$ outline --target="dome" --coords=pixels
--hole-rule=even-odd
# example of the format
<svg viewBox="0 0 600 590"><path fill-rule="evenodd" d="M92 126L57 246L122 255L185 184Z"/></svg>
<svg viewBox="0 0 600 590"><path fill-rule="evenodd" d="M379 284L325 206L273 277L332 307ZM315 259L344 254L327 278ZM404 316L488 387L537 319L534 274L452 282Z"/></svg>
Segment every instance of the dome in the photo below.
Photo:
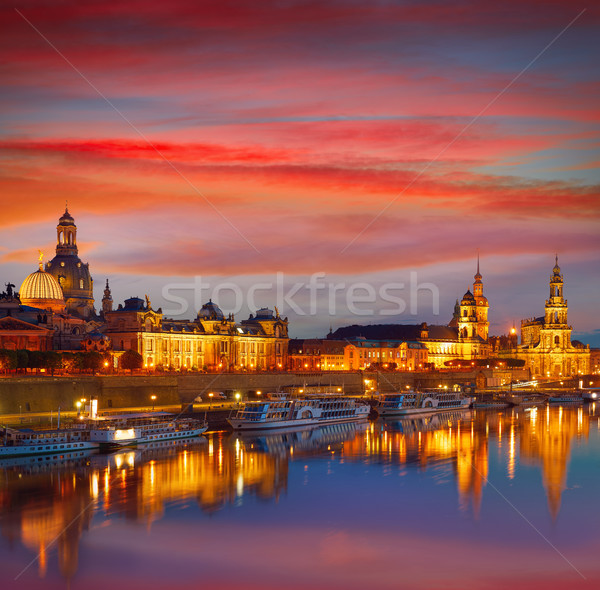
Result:
<svg viewBox="0 0 600 590"><path fill-rule="evenodd" d="M63 292L65 301L70 313L83 317L87 317L92 314L94 301L93 294L93 280L87 263L83 263L76 255L57 254L51 261L47 263L45 268L48 274L52 276L59 284Z"/></svg>
<svg viewBox="0 0 600 590"><path fill-rule="evenodd" d="M45 309L51 309L54 311L64 311L65 306L63 292L59 283L52 275L41 269L31 274L23 281L19 293L22 304Z"/></svg>
<svg viewBox="0 0 600 590"><path fill-rule="evenodd" d="M198 313L198 319L220 320L224 320L224 315L221 309L216 304L209 300L209 302L203 305L201 309Z"/></svg>
<svg viewBox="0 0 600 590"><path fill-rule="evenodd" d="M462 303L465 304L475 304L475 299L472 293L471 293L469 289L465 294L462 299Z"/></svg>
<svg viewBox="0 0 600 590"><path fill-rule="evenodd" d="M127 299L124 303L124 310L131 311L144 311L146 308L144 300L138 297L134 297Z"/></svg>
<svg viewBox="0 0 600 590"><path fill-rule="evenodd" d="M67 208L66 207L65 212L63 215L59 220L59 225L75 225L74 223L74 219L69 213Z"/></svg>

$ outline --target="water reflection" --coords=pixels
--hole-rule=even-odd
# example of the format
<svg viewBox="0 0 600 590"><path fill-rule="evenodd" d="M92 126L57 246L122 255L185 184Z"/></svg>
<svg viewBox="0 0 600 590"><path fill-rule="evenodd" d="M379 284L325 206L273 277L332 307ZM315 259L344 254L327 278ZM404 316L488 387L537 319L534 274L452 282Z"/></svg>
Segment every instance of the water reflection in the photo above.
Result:
<svg viewBox="0 0 600 590"><path fill-rule="evenodd" d="M0 532L11 546L22 545L39 558L36 566L41 578L47 574L49 556L55 556L61 575L70 580L78 569L78 551L83 532L90 530L93 518L105 522L115 519L133 520L148 525L164 517L169 507L184 510L195 504L203 513L213 514L227 506L240 507L248 497L276 503L287 490L290 471L295 462L325 459L342 463L352 462L381 467L384 476L392 470L417 470L424 473L441 469L452 474L458 493L460 509L478 516L490 468L490 457L496 453L508 480L518 479L520 465L540 468L550 515L558 517L572 447L587 441L591 427L599 428L595 405L581 407L557 408L542 407L525 410L453 412L413 419L380 421L364 426L338 425L316 430L235 435L217 433L193 443L158 443L154 446L107 455L76 453L57 460L33 459L0 463Z"/></svg>

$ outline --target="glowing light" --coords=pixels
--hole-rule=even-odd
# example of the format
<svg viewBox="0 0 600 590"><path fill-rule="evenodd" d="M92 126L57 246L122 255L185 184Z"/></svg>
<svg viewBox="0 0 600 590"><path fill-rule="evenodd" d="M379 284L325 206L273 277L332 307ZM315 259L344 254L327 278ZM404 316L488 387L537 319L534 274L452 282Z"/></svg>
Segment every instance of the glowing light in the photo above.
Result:
<svg viewBox="0 0 600 590"><path fill-rule="evenodd" d="M135 432L133 428L128 429L120 429L115 431L114 436L114 440L118 441L131 440L135 439Z"/></svg>
<svg viewBox="0 0 600 590"><path fill-rule="evenodd" d="M91 480L91 492L94 499L98 498L99 492L99 479L98 472L93 472Z"/></svg>

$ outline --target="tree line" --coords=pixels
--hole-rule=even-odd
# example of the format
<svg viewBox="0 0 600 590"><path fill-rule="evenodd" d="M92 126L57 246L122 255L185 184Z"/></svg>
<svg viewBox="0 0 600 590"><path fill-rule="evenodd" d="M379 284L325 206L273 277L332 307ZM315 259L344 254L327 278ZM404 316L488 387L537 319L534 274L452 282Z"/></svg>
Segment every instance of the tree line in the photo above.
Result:
<svg viewBox="0 0 600 590"><path fill-rule="evenodd" d="M103 353L96 351L79 351L75 352L16 350L0 349L0 371L6 373L10 372L25 373L32 369L38 372L42 369L53 374L57 371L63 371L69 373L93 373L111 369L113 365L113 356L109 353ZM133 350L129 350L119 357L119 369L132 371L142 368L143 360L141 355Z"/></svg>

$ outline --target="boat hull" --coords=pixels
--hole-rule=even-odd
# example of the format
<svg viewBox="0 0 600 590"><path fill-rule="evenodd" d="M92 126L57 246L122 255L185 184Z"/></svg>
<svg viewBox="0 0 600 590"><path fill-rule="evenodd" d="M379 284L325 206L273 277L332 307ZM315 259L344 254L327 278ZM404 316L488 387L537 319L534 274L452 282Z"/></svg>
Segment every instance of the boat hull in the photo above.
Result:
<svg viewBox="0 0 600 590"><path fill-rule="evenodd" d="M233 418L227 420L235 431L247 430L248 431L257 431L281 429L294 428L312 428L327 425L367 421L368 417L368 413L362 415L328 419L316 419L276 420L261 422L257 421L255 422L240 420Z"/></svg>
<svg viewBox="0 0 600 590"><path fill-rule="evenodd" d="M201 427L184 431L180 431L168 432L145 436L137 436L134 438L114 441L107 441L99 444L102 450L106 450L129 447L133 447L153 443L165 441L183 440L201 436L209 427L206 425Z"/></svg>
<svg viewBox="0 0 600 590"><path fill-rule="evenodd" d="M4 446L0 447L0 459L30 456L35 455L62 454L78 451L94 450L99 448L99 444L94 442L86 441L77 441L79 442L44 444L37 444L8 447Z"/></svg>
<svg viewBox="0 0 600 590"><path fill-rule="evenodd" d="M379 411L379 412L382 417L395 416L402 416L422 414L429 414L434 413L440 411L435 407L418 407L416 408L403 408L387 409Z"/></svg>

